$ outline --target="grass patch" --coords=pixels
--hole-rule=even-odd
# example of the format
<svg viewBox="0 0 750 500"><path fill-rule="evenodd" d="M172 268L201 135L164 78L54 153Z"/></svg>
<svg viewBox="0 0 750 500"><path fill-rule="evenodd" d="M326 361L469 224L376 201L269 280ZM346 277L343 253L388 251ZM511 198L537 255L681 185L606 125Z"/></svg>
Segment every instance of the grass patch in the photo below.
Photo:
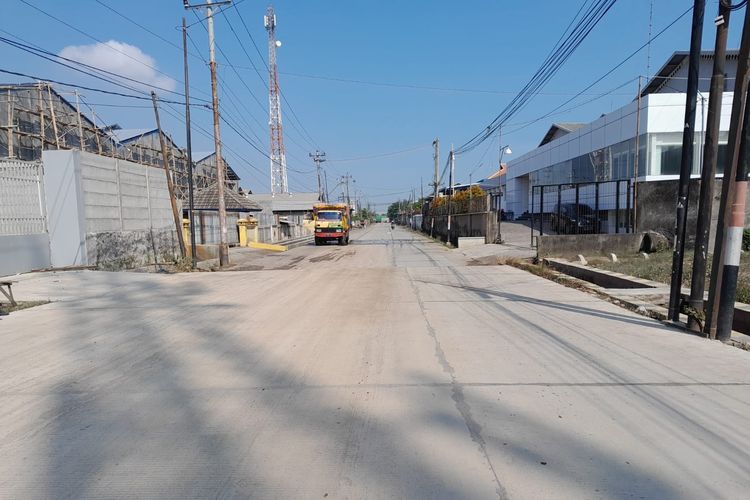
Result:
<svg viewBox="0 0 750 500"><path fill-rule="evenodd" d="M671 281L672 252L660 252L649 255L649 259L645 259L642 255L634 256L618 256L618 262L612 262L605 258L594 257L588 260L590 266L667 284ZM744 303L750 303L750 254L743 253L741 259L736 301ZM692 251L687 251L684 260L682 285L690 288L693 264L693 256ZM711 260L710 255L707 264L707 288L710 275Z"/></svg>
<svg viewBox="0 0 750 500"><path fill-rule="evenodd" d="M18 301L15 306L5 303L0 304L0 315L6 315L10 313L49 303L51 302L47 300L42 300L40 301Z"/></svg>

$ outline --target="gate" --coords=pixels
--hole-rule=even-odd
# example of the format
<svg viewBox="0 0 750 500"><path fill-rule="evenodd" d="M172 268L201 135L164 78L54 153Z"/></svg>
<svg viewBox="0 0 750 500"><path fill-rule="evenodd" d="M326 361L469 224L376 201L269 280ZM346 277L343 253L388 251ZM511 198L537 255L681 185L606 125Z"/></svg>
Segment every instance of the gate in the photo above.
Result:
<svg viewBox="0 0 750 500"><path fill-rule="evenodd" d="M0 235L25 235L42 234L47 232L46 214L43 181L43 168L41 162L31 162L16 160L2 160L0 164Z"/></svg>
<svg viewBox="0 0 750 500"><path fill-rule="evenodd" d="M532 244L535 230L539 231L539 235L550 234L590 234L613 233L634 233L634 188L632 179L582 183L539 185L531 187L531 224Z"/></svg>

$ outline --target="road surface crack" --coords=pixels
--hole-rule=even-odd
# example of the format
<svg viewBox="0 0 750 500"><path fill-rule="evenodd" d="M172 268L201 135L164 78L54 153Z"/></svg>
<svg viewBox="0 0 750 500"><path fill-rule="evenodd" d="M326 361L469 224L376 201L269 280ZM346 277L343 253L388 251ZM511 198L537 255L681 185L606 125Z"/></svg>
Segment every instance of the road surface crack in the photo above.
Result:
<svg viewBox="0 0 750 500"><path fill-rule="evenodd" d="M496 492L499 499L507 499L508 495L499 478L487 450L486 442L481 433L482 427L473 417L470 405L466 401L463 390L463 385L458 381L454 369L448 360L437 336L436 332L427 315L424 303L414 280L409 275L409 279L415 294L429 335L433 341L435 348L435 355L444 372L450 376L451 397L466 426L472 440L477 444L492 475L496 486Z"/></svg>

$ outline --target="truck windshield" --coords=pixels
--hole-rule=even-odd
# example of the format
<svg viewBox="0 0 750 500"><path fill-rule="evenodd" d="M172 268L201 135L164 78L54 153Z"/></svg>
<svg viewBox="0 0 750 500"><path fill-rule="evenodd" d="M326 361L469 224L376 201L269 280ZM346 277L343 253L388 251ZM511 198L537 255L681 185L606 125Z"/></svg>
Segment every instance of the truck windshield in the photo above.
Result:
<svg viewBox="0 0 750 500"><path fill-rule="evenodd" d="M323 212L318 212L317 217L320 220L341 220L341 214L340 212L330 211L321 211Z"/></svg>

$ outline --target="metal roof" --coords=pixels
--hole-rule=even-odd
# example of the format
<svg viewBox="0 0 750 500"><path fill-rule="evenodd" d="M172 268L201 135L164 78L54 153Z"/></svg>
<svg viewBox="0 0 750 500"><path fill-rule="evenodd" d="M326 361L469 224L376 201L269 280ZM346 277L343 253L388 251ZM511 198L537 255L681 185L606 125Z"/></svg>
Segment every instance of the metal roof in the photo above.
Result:
<svg viewBox="0 0 750 500"><path fill-rule="evenodd" d="M540 147L548 143L552 140L554 136L557 131L562 131L566 133L566 134L572 132L585 126L586 124L582 123L572 122L561 122L559 123L553 123L543 138L538 147Z"/></svg>
<svg viewBox="0 0 750 500"><path fill-rule="evenodd" d="M688 61L689 51L676 51L672 55L660 69L649 81L643 89L641 93L641 97L652 93L656 93L664 87L669 79ZM739 58L739 50L726 50L726 56L728 60ZM701 51L701 58L713 59L714 51Z"/></svg>
<svg viewBox="0 0 750 500"><path fill-rule="evenodd" d="M140 129L122 129L108 130L108 134L114 139L118 142L122 143L129 142L139 139L139 138L153 134L157 132L157 129L138 128Z"/></svg>

